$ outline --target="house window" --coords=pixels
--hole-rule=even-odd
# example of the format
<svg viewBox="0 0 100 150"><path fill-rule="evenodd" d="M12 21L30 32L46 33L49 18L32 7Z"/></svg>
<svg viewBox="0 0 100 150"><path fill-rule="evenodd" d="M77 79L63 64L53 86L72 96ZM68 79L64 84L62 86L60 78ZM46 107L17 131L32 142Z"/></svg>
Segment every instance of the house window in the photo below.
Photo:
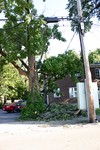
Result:
<svg viewBox="0 0 100 150"><path fill-rule="evenodd" d="M75 87L70 87L69 90L69 98L76 98L77 96L77 88Z"/></svg>
<svg viewBox="0 0 100 150"><path fill-rule="evenodd" d="M95 76L96 78L100 78L100 69L98 68L96 68L95 71Z"/></svg>
<svg viewBox="0 0 100 150"><path fill-rule="evenodd" d="M54 98L60 98L61 97L60 88L59 88L55 90L54 93Z"/></svg>

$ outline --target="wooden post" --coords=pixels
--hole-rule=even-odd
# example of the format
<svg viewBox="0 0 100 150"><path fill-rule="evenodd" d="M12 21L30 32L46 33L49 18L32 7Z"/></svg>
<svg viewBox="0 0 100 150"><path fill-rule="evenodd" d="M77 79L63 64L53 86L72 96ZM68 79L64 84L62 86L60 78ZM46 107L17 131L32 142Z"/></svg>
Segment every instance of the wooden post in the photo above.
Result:
<svg viewBox="0 0 100 150"><path fill-rule="evenodd" d="M96 118L95 114L94 101L92 87L92 81L90 69L88 57L88 55L85 49L84 42L84 37L83 39L84 35L84 25L82 13L81 4L81 0L77 0L77 7L79 23L79 34L81 49L83 57L84 65L85 69L86 83L86 88L87 92L86 90L87 94L86 97L88 106L87 110L88 108L88 118L90 123L94 123Z"/></svg>

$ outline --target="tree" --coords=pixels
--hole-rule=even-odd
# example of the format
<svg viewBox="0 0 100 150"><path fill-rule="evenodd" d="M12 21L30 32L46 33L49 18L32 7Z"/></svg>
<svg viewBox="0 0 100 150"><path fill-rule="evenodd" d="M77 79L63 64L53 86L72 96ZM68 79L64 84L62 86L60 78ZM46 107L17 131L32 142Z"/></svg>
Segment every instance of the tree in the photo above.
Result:
<svg viewBox="0 0 100 150"><path fill-rule="evenodd" d="M27 91L28 93L28 81L26 77L21 77L18 72L14 67L12 64L5 64L7 65L3 65L2 71L0 73L0 96L2 96L7 99L22 99L24 98L25 100L25 95Z"/></svg>
<svg viewBox="0 0 100 150"><path fill-rule="evenodd" d="M42 86L45 79L45 83L44 88L45 88L45 86L49 88L47 88L50 92L57 88L57 84L56 86L55 81L56 81L65 77L68 75L70 75L73 81L76 82L78 81L78 77L75 75L80 74L81 79L82 78L84 78L84 69L83 64L81 59L81 55L79 55L73 50L68 50L70 51L63 53L65 54L60 54L56 57L53 56L43 61L43 63L40 70L41 74L41 78L40 78L41 80ZM100 62L100 49L98 49L93 52L90 51L89 55L89 59L91 65L92 64L96 62ZM47 89L43 89L45 90Z"/></svg>
<svg viewBox="0 0 100 150"><path fill-rule="evenodd" d="M0 14L4 8L4 0L1 0L0 3Z"/></svg>
<svg viewBox="0 0 100 150"><path fill-rule="evenodd" d="M79 54L78 56L74 50L68 50L70 51L63 53L65 54L60 54L56 57L53 57L55 56L49 58L45 60L44 61L41 67L41 81L44 81L45 78L47 80L47 84L46 86L48 87L48 91L52 91L56 88L55 81L59 79L61 79L67 76L67 75L71 75L72 79L75 81L77 81L77 76L76 78L75 74L80 73L82 76L83 74L83 69L81 59Z"/></svg>
<svg viewBox="0 0 100 150"><path fill-rule="evenodd" d="M3 70L3 66L7 64L6 59L2 56L0 54L0 74L1 74Z"/></svg>
<svg viewBox="0 0 100 150"><path fill-rule="evenodd" d="M56 24L52 29L47 26L43 15L39 16L37 16L37 12L33 5L32 0L22 0L24 1L15 0L13 1L4 1L5 11L5 17L8 19L5 24L3 30L0 30L0 54L4 57L5 57L7 61L12 63L17 70L18 68L19 73L28 77L29 81L29 89L31 93L37 89L39 90L38 74L37 69L36 57L42 56L47 50L47 49L49 45L49 39L52 37L56 38L59 40L65 41L64 37L63 39L60 32L58 32L58 27ZM20 65L16 62L20 60Z"/></svg>
<svg viewBox="0 0 100 150"><path fill-rule="evenodd" d="M89 53L89 58L90 64L92 64L98 62L100 63L100 49L96 49L95 51Z"/></svg>
<svg viewBox="0 0 100 150"><path fill-rule="evenodd" d="M100 19L100 4L99 0L84 0L84 1L82 0L82 4L83 18L85 28L85 32L89 31L90 30L93 23L91 19L93 16L97 16L98 19ZM79 26L78 28L78 20L77 5L77 1L75 0L68 0L67 8L66 8L69 12L69 16L68 14L70 21L71 19L71 27L72 31L75 31L75 29L78 33L79 28L78 30Z"/></svg>

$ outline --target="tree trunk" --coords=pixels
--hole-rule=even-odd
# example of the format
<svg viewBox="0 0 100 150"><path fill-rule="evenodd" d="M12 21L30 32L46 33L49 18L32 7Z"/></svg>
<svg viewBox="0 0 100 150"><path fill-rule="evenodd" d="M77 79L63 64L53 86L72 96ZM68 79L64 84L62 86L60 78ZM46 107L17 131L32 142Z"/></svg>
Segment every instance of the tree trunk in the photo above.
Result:
<svg viewBox="0 0 100 150"><path fill-rule="evenodd" d="M34 92L35 88L36 89L40 90L39 89L38 76L37 69L36 65L35 56L32 56L32 55L28 57L28 61L29 71L29 90L30 92Z"/></svg>

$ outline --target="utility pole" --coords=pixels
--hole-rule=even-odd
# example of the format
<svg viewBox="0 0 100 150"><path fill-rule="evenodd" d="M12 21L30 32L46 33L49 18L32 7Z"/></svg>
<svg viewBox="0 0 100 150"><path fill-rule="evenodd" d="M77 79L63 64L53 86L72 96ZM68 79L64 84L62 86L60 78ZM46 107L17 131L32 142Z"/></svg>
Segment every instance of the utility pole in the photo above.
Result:
<svg viewBox="0 0 100 150"><path fill-rule="evenodd" d="M88 111L87 109L88 113L88 118L90 123L94 123L96 118L95 114L94 101L93 93L92 88L92 81L90 69L88 57L88 55L85 49L84 40L84 25L82 13L81 2L81 0L77 0L77 9L78 13L79 25L79 36L80 40L81 52L83 57L84 65L85 72L86 82L86 90L87 94L86 97L88 106L87 104L88 109L87 107Z"/></svg>

